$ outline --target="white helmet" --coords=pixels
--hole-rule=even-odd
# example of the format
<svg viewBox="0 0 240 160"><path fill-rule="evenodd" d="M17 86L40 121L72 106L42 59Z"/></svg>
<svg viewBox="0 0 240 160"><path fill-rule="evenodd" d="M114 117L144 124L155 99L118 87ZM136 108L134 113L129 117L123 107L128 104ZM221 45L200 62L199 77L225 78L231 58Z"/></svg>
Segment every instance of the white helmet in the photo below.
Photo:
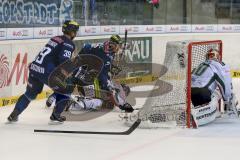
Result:
<svg viewBox="0 0 240 160"><path fill-rule="evenodd" d="M215 60L220 61L220 55L218 50L216 49L211 49L207 52L206 57L207 60L213 60L211 59Z"/></svg>

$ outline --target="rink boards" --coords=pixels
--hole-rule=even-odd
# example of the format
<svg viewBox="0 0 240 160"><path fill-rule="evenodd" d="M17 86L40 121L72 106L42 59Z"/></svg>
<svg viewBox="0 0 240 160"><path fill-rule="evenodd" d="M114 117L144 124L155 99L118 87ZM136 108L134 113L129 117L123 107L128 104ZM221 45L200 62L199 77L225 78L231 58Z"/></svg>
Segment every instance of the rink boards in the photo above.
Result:
<svg viewBox="0 0 240 160"><path fill-rule="evenodd" d="M162 64L165 56L166 44L169 41L194 40L223 40L223 59L226 63L230 65L232 76L238 78L240 77L240 67L239 62L240 54L238 53L240 49L240 45L238 43L240 33L180 33L176 34L150 34L130 35L128 40L132 48L126 52L131 62L136 63L148 63ZM16 40L0 41L0 107L10 105L15 103L19 95L21 95L25 90L28 74L28 65L35 57L44 45L49 39L35 39L33 40ZM128 75L131 75L133 78L129 78L125 83L135 83L148 82L154 79L151 73L152 70L157 70L156 65L152 65L146 69L140 69L144 74L140 75L129 71ZM87 36L85 37L79 37L75 40L77 51L77 53L85 42L94 43L101 42L110 37L108 36ZM42 93L38 97L38 99L42 99L49 95L52 92L46 87ZM134 74L139 77L134 79Z"/></svg>

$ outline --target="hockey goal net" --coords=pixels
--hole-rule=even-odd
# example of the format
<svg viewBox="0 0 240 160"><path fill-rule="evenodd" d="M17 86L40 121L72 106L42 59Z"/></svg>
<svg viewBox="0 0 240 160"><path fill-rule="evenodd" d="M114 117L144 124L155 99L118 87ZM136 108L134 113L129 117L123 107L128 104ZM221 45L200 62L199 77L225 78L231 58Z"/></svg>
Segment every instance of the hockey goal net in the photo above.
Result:
<svg viewBox="0 0 240 160"><path fill-rule="evenodd" d="M189 128L192 126L191 121L191 71L201 63L205 60L206 53L211 49L217 49L220 51L220 55L222 58L222 43L219 39L214 41L180 41L168 42L166 46L166 51L165 55L164 64L163 64L167 69L166 73L157 80L154 87L158 87L159 92L164 93L159 96L153 97L149 95L143 107L139 110L138 115L142 121L140 126L143 128L154 128L174 126L185 126Z"/></svg>

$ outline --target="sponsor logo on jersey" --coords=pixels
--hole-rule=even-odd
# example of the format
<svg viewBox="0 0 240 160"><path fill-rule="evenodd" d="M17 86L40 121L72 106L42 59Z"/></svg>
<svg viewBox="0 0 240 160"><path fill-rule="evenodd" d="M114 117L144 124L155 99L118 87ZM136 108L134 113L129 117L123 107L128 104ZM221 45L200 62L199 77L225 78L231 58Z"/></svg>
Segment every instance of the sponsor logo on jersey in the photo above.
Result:
<svg viewBox="0 0 240 160"><path fill-rule="evenodd" d="M73 45L72 45L68 43L63 43L63 45L72 49L74 48Z"/></svg>
<svg viewBox="0 0 240 160"><path fill-rule="evenodd" d="M44 68L32 63L31 62L30 69L32 70L39 73L44 74L45 73L45 69Z"/></svg>
<svg viewBox="0 0 240 160"><path fill-rule="evenodd" d="M55 48L57 45L57 43L51 40L49 40L48 45L49 45Z"/></svg>

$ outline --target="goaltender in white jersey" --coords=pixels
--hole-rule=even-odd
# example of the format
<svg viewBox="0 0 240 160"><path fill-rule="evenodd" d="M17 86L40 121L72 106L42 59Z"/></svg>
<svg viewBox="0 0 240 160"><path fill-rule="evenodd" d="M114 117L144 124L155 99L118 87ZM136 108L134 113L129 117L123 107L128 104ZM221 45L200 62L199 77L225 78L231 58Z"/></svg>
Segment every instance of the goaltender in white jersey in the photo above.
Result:
<svg viewBox="0 0 240 160"><path fill-rule="evenodd" d="M212 121L216 118L218 112L219 100L222 98L224 102L226 112L229 114L234 114L238 116L236 106L237 102L233 93L232 89L232 81L230 73L230 67L222 62L221 63L218 50L210 49L206 56L206 61L202 63L197 67L193 70L192 74L191 95L192 103L194 107L192 109L192 115L195 122L197 126L201 125L206 124Z"/></svg>

